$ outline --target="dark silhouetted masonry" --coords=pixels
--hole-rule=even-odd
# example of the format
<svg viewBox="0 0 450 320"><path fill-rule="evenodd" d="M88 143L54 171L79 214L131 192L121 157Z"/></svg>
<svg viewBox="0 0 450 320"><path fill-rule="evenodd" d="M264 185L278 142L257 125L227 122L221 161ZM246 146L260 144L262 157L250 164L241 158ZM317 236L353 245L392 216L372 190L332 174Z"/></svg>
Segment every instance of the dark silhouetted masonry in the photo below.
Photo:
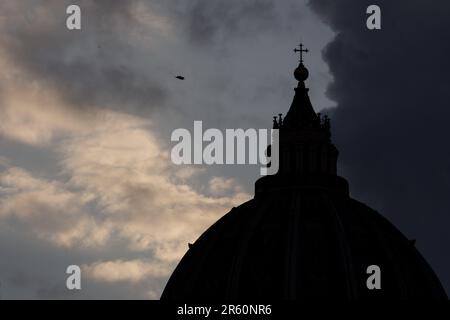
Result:
<svg viewBox="0 0 450 320"><path fill-rule="evenodd" d="M314 112L304 83L309 74L301 58L300 64L293 74L298 82L292 104L285 118L274 117L274 128L280 128L280 170L276 175L262 177L255 183L255 198L231 210L208 229L191 245L170 278L161 297L165 300L217 300L250 299L254 301L269 299L283 300L322 297L345 300L360 299L447 299L446 294L435 274L415 247L414 242L409 240L380 214L349 196L347 180L336 175L337 150L330 140L330 120ZM370 265L378 265L381 269L381 290L369 290L365 284L369 275L365 272ZM306 52L300 47L300 54Z"/></svg>

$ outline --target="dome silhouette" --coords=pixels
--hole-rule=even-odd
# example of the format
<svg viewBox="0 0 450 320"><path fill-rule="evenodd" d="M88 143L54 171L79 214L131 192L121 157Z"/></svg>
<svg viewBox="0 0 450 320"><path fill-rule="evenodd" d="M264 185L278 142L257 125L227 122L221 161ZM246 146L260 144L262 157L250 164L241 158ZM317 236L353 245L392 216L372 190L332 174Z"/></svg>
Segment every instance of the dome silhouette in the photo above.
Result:
<svg viewBox="0 0 450 320"><path fill-rule="evenodd" d="M376 211L350 197L347 181L336 173L338 151L331 141L329 118L316 113L312 107L304 81L309 74L302 61L294 73L298 83L292 104L285 118L274 119L274 127L280 131L280 167L277 174L260 178L255 184L255 195L253 199L231 210L210 227L191 245L171 276L161 296L162 300L194 300L275 299L329 298L345 300L362 299L413 299L418 298L446 300L447 296L438 278L416 248L413 241L408 239L386 219ZM367 285L367 268L372 265L379 266L381 273L381 289L369 289Z"/></svg>

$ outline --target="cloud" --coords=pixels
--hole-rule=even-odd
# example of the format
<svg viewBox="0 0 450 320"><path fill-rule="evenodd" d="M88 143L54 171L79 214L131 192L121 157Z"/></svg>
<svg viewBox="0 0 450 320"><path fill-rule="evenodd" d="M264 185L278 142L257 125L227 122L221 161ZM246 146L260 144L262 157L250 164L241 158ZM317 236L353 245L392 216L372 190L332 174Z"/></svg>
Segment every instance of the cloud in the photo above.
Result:
<svg viewBox="0 0 450 320"><path fill-rule="evenodd" d="M207 1L195 0L189 2L184 11L185 19L183 20L187 27L189 37L193 43L202 45L209 44L214 41L228 41L229 37L242 36L253 36L268 29L275 29L279 27L281 17L274 2L266 0L253 0L244 2L240 1Z"/></svg>
<svg viewBox="0 0 450 320"><path fill-rule="evenodd" d="M188 241L192 241L198 233L233 205L247 199L248 195L238 189L229 196L209 197L195 191L186 183L184 173L182 181L179 177L178 168L171 164L167 152L162 150L148 129L149 123L134 116L105 111L94 128L70 137L61 142L59 150L62 156L61 165L62 169L60 179L67 177L67 181L55 180L48 180L36 177L21 168L11 167L4 171L0 177L0 184L3 195L1 210L1 217L13 216L29 224L41 235L53 239L57 244L71 246L80 241L88 246L101 244L115 231L128 240L133 250L143 250L154 249L158 257L164 260L176 260L184 250Z"/></svg>
<svg viewBox="0 0 450 320"><path fill-rule="evenodd" d="M294 64L285 59L286 52L291 52L293 39L297 41L297 30L314 24L316 47L321 47L329 38L329 30L304 19L305 10L295 0L276 3L262 0L243 3L238 1L181 1L163 2L138 0L124 1L79 1L82 11L82 32L72 32L65 29L65 8L71 1L47 0L27 0L0 3L0 136L0 243L16 243L14 250L3 247L0 251L3 297L55 298L142 297L158 298L167 276L155 272L163 267L169 273L187 249L187 243L193 241L211 224L232 207L250 199L244 184L251 185L249 169L216 167L212 170L196 167L179 167L171 164L167 153L170 131L175 127L191 128L192 120L201 118L211 127L269 127L274 104L289 104L291 97L290 73ZM68 264L84 265L93 272L106 266L122 275L129 269L143 275L138 284L130 279L109 282L93 276L78 295L65 289L64 271ZM176 81L172 78L178 71L187 76L187 81ZM324 71L323 82L329 81Z"/></svg>
<svg viewBox="0 0 450 320"><path fill-rule="evenodd" d="M195 191L187 184L177 178L178 167L171 164L167 151L161 149L158 143L146 128L151 125L140 118L114 113L106 113L102 124L85 136L78 136L64 144L61 151L64 155L63 164L66 173L71 177L69 182L73 187L82 189L91 194L97 195L97 205L106 218L114 220L116 225L120 226L119 233L130 240L130 247L137 250L154 249L158 258L173 260L171 251L180 246L183 253L187 241L204 228L233 204L249 197L242 192L226 197L207 197Z"/></svg>
<svg viewBox="0 0 450 320"><path fill-rule="evenodd" d="M158 81L158 74L146 72L148 68L142 68L141 62L144 58L144 49L147 56L149 67L155 66L151 59L151 50L146 50L141 44L150 39L153 41L171 32L168 21L156 13L143 1L81 1L77 4L82 8L82 31L69 31L65 26L65 10L71 1L50 1L26 1L11 3L1 3L0 8L1 14L0 25L3 31L0 37L3 54L8 57L11 64L19 66L27 71L28 81L38 81L55 90L62 99L66 100L66 104L76 109L88 109L96 107L134 110L151 109L161 106L166 98L166 90L162 81ZM142 39L140 34L145 34L146 39Z"/></svg>
<svg viewBox="0 0 450 320"><path fill-rule="evenodd" d="M49 181L32 176L29 172L17 167L11 167L0 173L0 219L12 222L20 224L34 233L39 237L61 246L68 247L75 245L103 245L108 236L108 232L84 209L93 197L87 194L70 191L60 181Z"/></svg>
<svg viewBox="0 0 450 320"><path fill-rule="evenodd" d="M97 262L90 265L83 266L83 274L97 281L110 282L122 282L122 281L134 283L154 277L168 277L170 272L166 265L153 262L147 262L139 260L131 260L129 261L117 260L113 261Z"/></svg>
<svg viewBox="0 0 450 320"><path fill-rule="evenodd" d="M93 125L96 112L92 110L77 111L64 101L55 90L56 89L44 81L41 81L30 75L28 70L19 64L6 53L6 48L0 51L0 68L4 71L0 73L0 86L1 90L0 107L0 135L14 141L35 146L42 146L49 145L55 138L77 133Z"/></svg>
<svg viewBox="0 0 450 320"><path fill-rule="evenodd" d="M102 282L134 282L142 279L163 278L173 269L174 265L186 251L188 242L192 242L212 223L234 206L251 197L237 187L226 195L209 196L195 190L188 184L189 176L195 174L195 168L189 175L177 173L186 169L171 164L167 150L162 149L152 133L152 126L149 121L133 115L104 110L98 114L96 125L79 131L55 143L60 157L61 170L58 177L48 178L40 177L22 168L11 166L4 162L5 169L0 174L0 222L22 232L28 232L57 247L73 250L81 248L89 251L112 247L118 242L123 243L128 253L133 253L140 258L129 261L119 258L109 261L100 260L102 255L96 257L97 262L87 263L86 268L91 280ZM146 291L157 292L161 290L161 282L147 282Z"/></svg>
<svg viewBox="0 0 450 320"><path fill-rule="evenodd" d="M215 176L210 179L208 183L209 191L214 195L221 195L231 191L233 193L237 193L242 192L241 187L237 182L235 179L231 178L217 177Z"/></svg>
<svg viewBox="0 0 450 320"><path fill-rule="evenodd" d="M311 0L310 5L323 20L331 25L336 33L336 38L325 48L324 55L334 79L328 90L328 95L337 102L337 108L331 111L332 115L333 138L340 149L340 164L343 175L349 179L353 195L378 209L397 225L408 237L417 239L417 245L438 274L445 287L450 291L450 260L447 253L450 242L450 236L446 229L450 222L449 211L450 176L449 171L450 150L447 146L450 92L450 83L447 75L450 70L450 45L446 38L450 31L448 20L450 5L447 1L435 1L426 4L422 1L377 1L381 9L382 30L370 31L365 27L366 9L373 2L367 1L345 1Z"/></svg>

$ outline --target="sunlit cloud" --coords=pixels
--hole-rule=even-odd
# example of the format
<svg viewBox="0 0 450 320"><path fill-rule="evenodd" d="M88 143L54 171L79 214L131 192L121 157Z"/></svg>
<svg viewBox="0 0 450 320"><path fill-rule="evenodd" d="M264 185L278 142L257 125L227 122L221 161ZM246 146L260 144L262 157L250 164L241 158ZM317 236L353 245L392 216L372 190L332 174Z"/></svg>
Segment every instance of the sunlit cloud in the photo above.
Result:
<svg viewBox="0 0 450 320"><path fill-rule="evenodd" d="M206 228L232 208L250 198L241 180L230 178L227 171L213 171L200 166L174 166L169 158L170 128L190 125L191 116L207 117L213 123L247 125L247 117L234 116L240 112L254 113L251 108L272 108L272 101L249 89L249 80L239 74L243 71L253 79L262 78L270 90L263 89L278 103L279 77L269 78L279 66L260 62L278 53L274 47L268 49L262 35L254 37L254 32L270 18L277 16L264 30L277 39L287 25L291 9L265 0L244 4L238 1L228 4L176 1L160 3L153 1L79 1L83 14L83 29L78 34L65 30L65 7L70 1L51 0L1 1L0 11L0 142L4 148L0 156L0 226L22 241L26 252L31 244L39 246L44 260L52 261L54 268L67 261L81 264L88 280L101 293L84 289L83 294L101 295L111 291L95 286L115 286L118 296L133 284L133 297L158 298L163 284L181 257ZM31 263L24 263L7 260L29 278L36 274L45 276L22 290L30 297L43 296L60 297L65 290L64 282L51 283L59 289L53 291L48 281L58 279L44 268L35 272ZM1 287L17 288L16 284L7 280ZM186 81L174 80L177 73L186 75ZM260 50L259 63L252 55ZM29 255L28 251L19 257L25 261ZM290 44L292 39L288 35L282 40ZM240 110L245 103L250 107L247 111ZM65 256L56 262L58 253ZM256 102L255 95L263 97ZM37 154L51 156L33 157Z"/></svg>
<svg viewBox="0 0 450 320"><path fill-rule="evenodd" d="M114 261L96 262L90 265L83 266L84 274L89 278L102 282L120 282L124 281L133 283L154 277L161 277L168 276L170 272L166 265L152 262L148 262L140 260L131 260L129 261L118 260Z"/></svg>
<svg viewBox="0 0 450 320"><path fill-rule="evenodd" d="M38 177L22 168L9 167L0 174L0 220L7 223L13 218L40 238L60 247L71 248L77 247L96 248L107 247L113 236L126 243L130 252L138 252L147 262L133 261L96 262L86 267L92 280L109 282L122 281L136 281L148 277L161 277L168 274L187 249L187 243L192 242L212 223L234 206L250 198L234 181L216 176L211 180L210 185L213 197L197 192L189 183L189 177L194 174L195 169L190 169L188 174L184 173L186 169L171 164L167 151L161 148L152 134L150 121L127 114L104 110L100 112L94 127L82 129L54 144L60 155L60 177L53 179ZM224 189L217 186L224 181ZM148 289L153 289L150 283Z"/></svg>

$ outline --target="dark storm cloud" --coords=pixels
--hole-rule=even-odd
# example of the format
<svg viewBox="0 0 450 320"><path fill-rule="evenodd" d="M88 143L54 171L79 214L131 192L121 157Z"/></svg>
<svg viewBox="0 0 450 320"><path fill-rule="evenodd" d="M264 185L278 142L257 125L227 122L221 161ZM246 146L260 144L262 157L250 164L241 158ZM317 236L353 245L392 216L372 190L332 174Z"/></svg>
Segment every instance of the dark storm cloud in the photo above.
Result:
<svg viewBox="0 0 450 320"><path fill-rule="evenodd" d="M428 260L449 292L450 288L450 258L448 254L450 243L450 152L449 136L450 66L450 26L448 18L450 14L450 3L446 1L422 1L418 0L398 1L311 0L310 5L338 34L325 50L324 56L335 79L328 91L330 97L337 102L337 108L332 113L332 122L335 140L341 152L340 161L343 173L349 179L353 196L369 203L393 221L408 237L417 239L417 245ZM372 4L380 5L382 13L382 30L371 31L366 28L366 8Z"/></svg>
<svg viewBox="0 0 450 320"><path fill-rule="evenodd" d="M66 27L66 9L71 1L25 1L18 4L1 4L5 34L1 39L3 47L14 64L29 72L30 80L47 83L72 105L81 108L94 106L124 108L151 108L164 102L166 92L163 84L140 67L135 54L139 51L139 43L131 37L141 24L136 17L136 5L143 1L78 1L77 3L82 9L82 31L69 31Z"/></svg>

